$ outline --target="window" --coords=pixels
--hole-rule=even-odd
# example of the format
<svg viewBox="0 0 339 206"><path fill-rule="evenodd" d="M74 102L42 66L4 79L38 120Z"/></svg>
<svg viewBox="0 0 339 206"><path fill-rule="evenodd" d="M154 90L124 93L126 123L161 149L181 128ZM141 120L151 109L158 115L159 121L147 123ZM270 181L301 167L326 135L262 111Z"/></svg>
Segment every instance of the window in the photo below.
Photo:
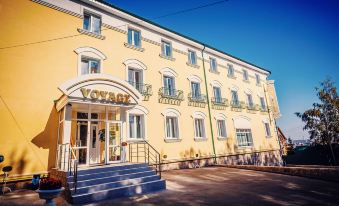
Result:
<svg viewBox="0 0 339 206"><path fill-rule="evenodd" d="M239 101L237 91L233 90L231 92L232 101L231 99L232 103L231 101L232 105L239 105Z"/></svg>
<svg viewBox="0 0 339 206"><path fill-rule="evenodd" d="M83 29L97 34L100 34L101 30L101 18L92 14L84 13Z"/></svg>
<svg viewBox="0 0 339 206"><path fill-rule="evenodd" d="M144 115L129 114L129 138L132 139L143 139L144 137Z"/></svg>
<svg viewBox="0 0 339 206"><path fill-rule="evenodd" d="M166 117L166 138L171 139L177 139L179 138L178 125L178 118L176 117Z"/></svg>
<svg viewBox="0 0 339 206"><path fill-rule="evenodd" d="M261 82L260 77L257 73L255 76L256 76L256 84L259 85L260 85Z"/></svg>
<svg viewBox="0 0 339 206"><path fill-rule="evenodd" d="M162 55L168 57L172 57L172 48L171 43L164 41L162 41Z"/></svg>
<svg viewBox="0 0 339 206"><path fill-rule="evenodd" d="M87 74L100 73L100 61L98 60L85 57L82 57L81 60L81 75Z"/></svg>
<svg viewBox="0 0 339 206"><path fill-rule="evenodd" d="M191 82L191 88L192 98L195 99L200 99L201 95L200 88L200 83L195 82Z"/></svg>
<svg viewBox="0 0 339 206"><path fill-rule="evenodd" d="M215 58L210 58L210 70L213 72L217 72L217 63Z"/></svg>
<svg viewBox="0 0 339 206"><path fill-rule="evenodd" d="M247 94L247 100L248 106L252 108L254 106L252 96L251 94Z"/></svg>
<svg viewBox="0 0 339 206"><path fill-rule="evenodd" d="M251 129L236 129L236 131L237 143L239 147L250 146L252 146L253 145Z"/></svg>
<svg viewBox="0 0 339 206"><path fill-rule="evenodd" d="M218 137L222 138L226 138L227 137L226 130L226 125L225 120L217 120L217 121Z"/></svg>
<svg viewBox="0 0 339 206"><path fill-rule="evenodd" d="M269 123L264 123L265 129L265 131L266 137L270 137L271 135L270 127Z"/></svg>
<svg viewBox="0 0 339 206"><path fill-rule="evenodd" d="M166 76L163 77L164 81L164 93L165 95L174 96L175 94L175 90L174 77Z"/></svg>
<svg viewBox="0 0 339 206"><path fill-rule="evenodd" d="M128 44L139 48L141 46L140 39L140 31L139 31L132 29L128 29Z"/></svg>
<svg viewBox="0 0 339 206"><path fill-rule="evenodd" d="M228 76L230 77L234 77L234 70L233 65L228 65Z"/></svg>
<svg viewBox="0 0 339 206"><path fill-rule="evenodd" d="M142 92L143 84L143 80L142 71L137 69L132 68L128 68L128 82L133 86L140 92Z"/></svg>
<svg viewBox="0 0 339 206"><path fill-rule="evenodd" d="M205 138L205 132L204 123L204 119L196 118L194 119L195 133L195 137L198 138Z"/></svg>
<svg viewBox="0 0 339 206"><path fill-rule="evenodd" d="M196 59L196 52L189 50L188 51L188 62L193 65L196 65L197 64Z"/></svg>
<svg viewBox="0 0 339 206"><path fill-rule="evenodd" d="M264 97L260 97L260 101L261 107L262 110L266 110L266 106Z"/></svg>
<svg viewBox="0 0 339 206"><path fill-rule="evenodd" d="M248 74L247 70L243 70L243 80L248 81L249 79L248 78Z"/></svg>
<svg viewBox="0 0 339 206"><path fill-rule="evenodd" d="M215 102L220 103L222 102L221 91L220 87L213 87L213 91L215 100Z"/></svg>

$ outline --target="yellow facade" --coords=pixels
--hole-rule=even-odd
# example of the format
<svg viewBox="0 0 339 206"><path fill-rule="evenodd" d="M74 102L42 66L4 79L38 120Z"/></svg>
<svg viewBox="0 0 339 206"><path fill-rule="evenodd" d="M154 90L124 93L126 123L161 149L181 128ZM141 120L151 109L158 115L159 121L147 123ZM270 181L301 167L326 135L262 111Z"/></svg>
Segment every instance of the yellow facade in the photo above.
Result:
<svg viewBox="0 0 339 206"><path fill-rule="evenodd" d="M105 55L106 59L101 61L102 72L122 80L126 80L126 60L136 60L143 63L147 68L144 72L146 84L152 85L153 94L148 101L142 101L138 103L149 111L146 117L147 125L147 135L146 140L160 152L164 162L173 162L195 158L214 156L211 131L213 131L216 156L224 156L232 154L240 154L248 152L277 151L279 147L273 113L257 111L251 113L245 109L233 111L229 105L223 109L214 109L210 101L210 114L206 103L205 107L190 106L187 95L190 91L189 77L194 75L201 79L201 93L206 94L203 59L201 57L202 46L193 41L192 45L164 35L163 38L172 42L172 51L174 59L170 60L159 56L161 52L161 42L154 41L141 31L142 39L141 43L143 51L132 49L124 45L127 41L127 26L113 28L116 24L109 25L103 20L101 35L106 39L98 38L77 32L77 28L83 28L83 13L79 12L78 16L73 13L67 12L68 6L72 6L69 1L65 1L63 11L60 5L50 9L51 3L42 5L44 1L14 0L10 1L0 0L0 24L2 28L0 34L0 122L0 154L5 155L5 161L0 166L12 165L14 169L13 174L21 175L47 171L56 166L58 130L58 112L54 103L64 94L57 88L68 80L78 77L78 54L74 52L77 48L86 47L94 48ZM212 53L213 48L206 48L204 55L204 60L209 100L213 97L213 81L221 84L222 97L231 100L231 91L234 86L238 90L239 101L246 101L246 91L250 91L253 95L254 104L259 104L258 94L262 94L267 100L271 94L266 92L268 72L262 69L216 51ZM184 100L178 105L159 103L158 91L163 85L161 72L162 68L170 68L176 72L175 88L184 91ZM179 123L179 136L182 141L168 142L164 141L165 133L165 126L163 112L167 109L174 109L180 112ZM237 142L234 120L238 117L245 117L250 120L253 140L253 147L240 148L236 146ZM200 111L206 116L204 122L206 141L195 141L193 114ZM218 139L216 119L218 115L224 115L226 119L227 139ZM80 11L86 6L98 14L104 15L103 10L115 9L97 3L97 7L89 7L86 2L79 2ZM197 68L187 65L187 52L188 48L195 49L197 56ZM209 56L216 58L218 63L218 73L210 72ZM227 65L224 61L235 66L235 78L228 78L227 73ZM263 121L269 121L270 125L271 137L266 137ZM242 69L248 70L249 76L249 81L243 81ZM255 72L261 75L261 86L256 85ZM144 30L144 25L133 25ZM151 31L157 35L162 35L159 31ZM268 108L273 104L268 101ZM212 128L210 128L210 118L212 123Z"/></svg>

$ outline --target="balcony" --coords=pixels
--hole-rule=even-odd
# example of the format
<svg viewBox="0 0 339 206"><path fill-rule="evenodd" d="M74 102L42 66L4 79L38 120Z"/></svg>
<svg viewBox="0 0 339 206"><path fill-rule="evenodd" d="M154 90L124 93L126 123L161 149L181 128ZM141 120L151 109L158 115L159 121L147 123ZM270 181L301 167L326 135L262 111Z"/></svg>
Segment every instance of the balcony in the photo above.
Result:
<svg viewBox="0 0 339 206"><path fill-rule="evenodd" d="M268 112L268 108L265 106L260 106L260 112L264 113Z"/></svg>
<svg viewBox="0 0 339 206"><path fill-rule="evenodd" d="M225 109L228 105L228 100L225 98L217 97L213 97L211 98L212 108L215 109Z"/></svg>
<svg viewBox="0 0 339 206"><path fill-rule="evenodd" d="M171 104L180 105L181 101L185 100L184 99L184 95L182 90L170 89L165 87L161 87L163 88L160 88L158 93L159 95L159 102L162 103Z"/></svg>
<svg viewBox="0 0 339 206"><path fill-rule="evenodd" d="M153 92L152 91L152 85L140 83L129 81L127 82L134 87L144 96L144 100L146 101L149 100L149 97L152 96Z"/></svg>
<svg viewBox="0 0 339 206"><path fill-rule="evenodd" d="M231 109L234 111L242 111L242 110L244 107L245 103L241 101L232 101L231 104Z"/></svg>
<svg viewBox="0 0 339 206"><path fill-rule="evenodd" d="M189 100L188 105L191 106L200 107L204 108L207 102L207 100L206 95L201 94L197 95L192 95L192 93L189 93L188 96L188 102Z"/></svg>
<svg viewBox="0 0 339 206"><path fill-rule="evenodd" d="M247 104L246 106L247 112L252 113L254 113L259 110L259 105L255 104Z"/></svg>

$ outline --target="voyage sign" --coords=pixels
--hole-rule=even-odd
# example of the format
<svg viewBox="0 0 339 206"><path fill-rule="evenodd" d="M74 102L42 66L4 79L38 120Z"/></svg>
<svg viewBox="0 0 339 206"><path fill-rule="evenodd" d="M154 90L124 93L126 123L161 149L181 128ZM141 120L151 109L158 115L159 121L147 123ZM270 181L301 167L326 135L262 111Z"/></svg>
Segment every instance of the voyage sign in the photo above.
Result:
<svg viewBox="0 0 339 206"><path fill-rule="evenodd" d="M130 103L130 95L128 94L117 93L99 90L95 89L81 88L81 92L84 98L90 98L88 99L107 101L117 103L122 103L126 104Z"/></svg>

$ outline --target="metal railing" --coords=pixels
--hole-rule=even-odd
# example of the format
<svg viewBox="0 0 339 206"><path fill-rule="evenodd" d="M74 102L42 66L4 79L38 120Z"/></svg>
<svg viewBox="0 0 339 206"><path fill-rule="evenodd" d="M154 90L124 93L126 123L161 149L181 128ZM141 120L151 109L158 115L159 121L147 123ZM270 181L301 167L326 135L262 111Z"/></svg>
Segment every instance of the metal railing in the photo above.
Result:
<svg viewBox="0 0 339 206"><path fill-rule="evenodd" d="M190 93L188 95L188 100L191 102L206 103L207 101L206 95L202 94L198 94L192 95L194 94Z"/></svg>
<svg viewBox="0 0 339 206"><path fill-rule="evenodd" d="M144 96L151 96L153 94L152 89L152 85L140 83L135 82L131 81L128 81L128 83L134 87Z"/></svg>
<svg viewBox="0 0 339 206"><path fill-rule="evenodd" d="M247 104L246 107L248 110L257 111L258 109L258 105L256 104Z"/></svg>
<svg viewBox="0 0 339 206"><path fill-rule="evenodd" d="M146 141L142 140L138 141L129 143L129 162L135 162L139 163L142 162L146 163L150 166L153 166L155 169L157 175L158 173L161 179L161 164L160 153L151 145Z"/></svg>
<svg viewBox="0 0 339 206"><path fill-rule="evenodd" d="M58 168L62 170L66 171L70 174L68 175L73 175L73 187L75 193L77 189L77 181L78 165L78 161L75 153L75 149L71 147L72 146L68 143L64 143L66 144L59 144L58 147Z"/></svg>
<svg viewBox="0 0 339 206"><path fill-rule="evenodd" d="M212 97L211 100L212 104L215 105L225 106L229 105L227 103L228 100L226 98L216 97Z"/></svg>
<svg viewBox="0 0 339 206"><path fill-rule="evenodd" d="M165 98L173 99L182 101L184 99L183 92L182 90L171 89L166 87L162 87L161 89L160 87L158 94L159 92L160 97Z"/></svg>
<svg viewBox="0 0 339 206"><path fill-rule="evenodd" d="M241 110L242 106L242 105L240 101L231 101L231 107L234 108L240 108Z"/></svg>

